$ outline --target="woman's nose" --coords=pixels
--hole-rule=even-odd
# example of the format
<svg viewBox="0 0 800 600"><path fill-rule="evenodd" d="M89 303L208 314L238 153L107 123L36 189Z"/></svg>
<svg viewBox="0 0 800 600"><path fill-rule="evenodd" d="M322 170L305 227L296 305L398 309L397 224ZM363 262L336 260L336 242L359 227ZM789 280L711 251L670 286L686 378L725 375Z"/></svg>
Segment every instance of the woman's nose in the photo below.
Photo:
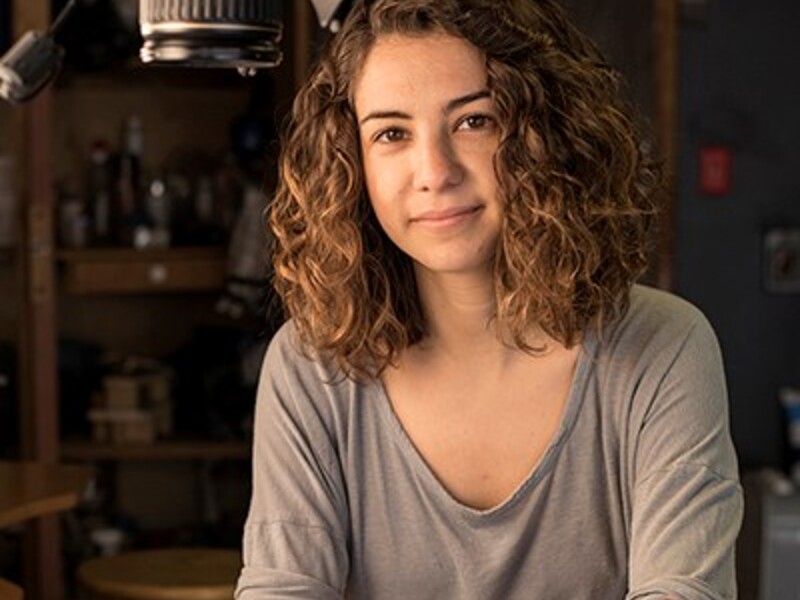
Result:
<svg viewBox="0 0 800 600"><path fill-rule="evenodd" d="M422 191L437 191L460 183L464 176L464 170L452 145L445 136L437 135L426 137L421 137L417 145L414 177L415 181L415 189Z"/></svg>

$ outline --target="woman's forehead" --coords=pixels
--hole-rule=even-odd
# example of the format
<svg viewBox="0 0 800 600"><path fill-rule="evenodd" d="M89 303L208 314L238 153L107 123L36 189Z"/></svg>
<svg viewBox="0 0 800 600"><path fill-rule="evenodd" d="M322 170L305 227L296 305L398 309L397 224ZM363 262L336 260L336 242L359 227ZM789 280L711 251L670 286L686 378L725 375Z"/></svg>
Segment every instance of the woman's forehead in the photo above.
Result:
<svg viewBox="0 0 800 600"><path fill-rule="evenodd" d="M446 93L459 92L470 93L486 85L487 75L485 62L480 51L464 39L442 33L417 36L392 34L379 37L365 57L359 73L354 83L354 98L357 104L366 100L373 101L402 100L403 94L425 93L432 96L442 92Z"/></svg>

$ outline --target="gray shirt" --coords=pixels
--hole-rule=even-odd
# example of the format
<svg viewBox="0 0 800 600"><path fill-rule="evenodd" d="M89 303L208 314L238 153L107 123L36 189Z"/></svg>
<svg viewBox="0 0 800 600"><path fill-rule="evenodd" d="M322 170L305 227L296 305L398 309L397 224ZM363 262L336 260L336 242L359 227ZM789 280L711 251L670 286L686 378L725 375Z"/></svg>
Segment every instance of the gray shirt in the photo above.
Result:
<svg viewBox="0 0 800 600"><path fill-rule="evenodd" d="M253 468L253 496L244 536L244 566L237 587L238 600L364 598L371 599L577 600L650 599L677 596L686 600L735 598L733 549L742 514L742 494L729 430L724 375L718 344L706 319L691 304L663 292L635 285L626 317L602 336L588 335L583 345L559 429L537 466L506 501L490 510L476 510L457 502L440 484L404 432L379 381L358 383L340 376L331 365L303 357L290 322L274 337L266 357L257 399Z"/></svg>

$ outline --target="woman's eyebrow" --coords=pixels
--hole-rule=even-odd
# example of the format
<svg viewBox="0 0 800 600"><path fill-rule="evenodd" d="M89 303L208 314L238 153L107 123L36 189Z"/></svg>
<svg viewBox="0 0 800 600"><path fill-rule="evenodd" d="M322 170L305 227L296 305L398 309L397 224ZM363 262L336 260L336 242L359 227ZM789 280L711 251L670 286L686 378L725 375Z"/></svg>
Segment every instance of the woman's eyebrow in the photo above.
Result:
<svg viewBox="0 0 800 600"><path fill-rule="evenodd" d="M360 120L360 124L364 124L366 121L377 119L388 119L392 118L403 119L411 119L411 116L407 113L395 110L388 110L384 111L373 111Z"/></svg>
<svg viewBox="0 0 800 600"><path fill-rule="evenodd" d="M461 107L477 100L490 97L490 93L488 89L484 89L454 99L448 102L445 108L445 113L448 114Z"/></svg>
<svg viewBox="0 0 800 600"><path fill-rule="evenodd" d="M448 114L461 107L477 100L490 97L490 93L487 88L482 90L470 93L451 100L445 105L444 113ZM397 110L381 110L370 112L358 122L362 125L369 120L382 119L403 119L408 120L412 118L410 114Z"/></svg>

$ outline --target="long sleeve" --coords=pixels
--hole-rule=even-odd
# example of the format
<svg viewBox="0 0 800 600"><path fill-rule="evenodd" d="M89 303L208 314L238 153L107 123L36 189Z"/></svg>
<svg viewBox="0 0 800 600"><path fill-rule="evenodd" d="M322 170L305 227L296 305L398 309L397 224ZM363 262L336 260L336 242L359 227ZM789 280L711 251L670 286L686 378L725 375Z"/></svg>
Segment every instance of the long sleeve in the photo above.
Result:
<svg viewBox="0 0 800 600"><path fill-rule="evenodd" d="M253 452L253 485L250 511L246 522L243 543L244 565L237 585L236 600L331 599L343 597L348 571L347 537L349 528L347 503L341 471L326 419L325 406L331 400L332 388L314 371L316 367L296 350L290 326L285 326L273 340L264 362L257 396Z"/></svg>
<svg viewBox="0 0 800 600"><path fill-rule="evenodd" d="M628 600L679 598L683 600L718 600L736 598L734 548L742 517L743 501L734 449L729 435L727 397L722 361L717 341L705 318L700 313L681 341L665 347L651 366L654 380L642 385L649 398L632 417L635 439L631 442L632 504Z"/></svg>

